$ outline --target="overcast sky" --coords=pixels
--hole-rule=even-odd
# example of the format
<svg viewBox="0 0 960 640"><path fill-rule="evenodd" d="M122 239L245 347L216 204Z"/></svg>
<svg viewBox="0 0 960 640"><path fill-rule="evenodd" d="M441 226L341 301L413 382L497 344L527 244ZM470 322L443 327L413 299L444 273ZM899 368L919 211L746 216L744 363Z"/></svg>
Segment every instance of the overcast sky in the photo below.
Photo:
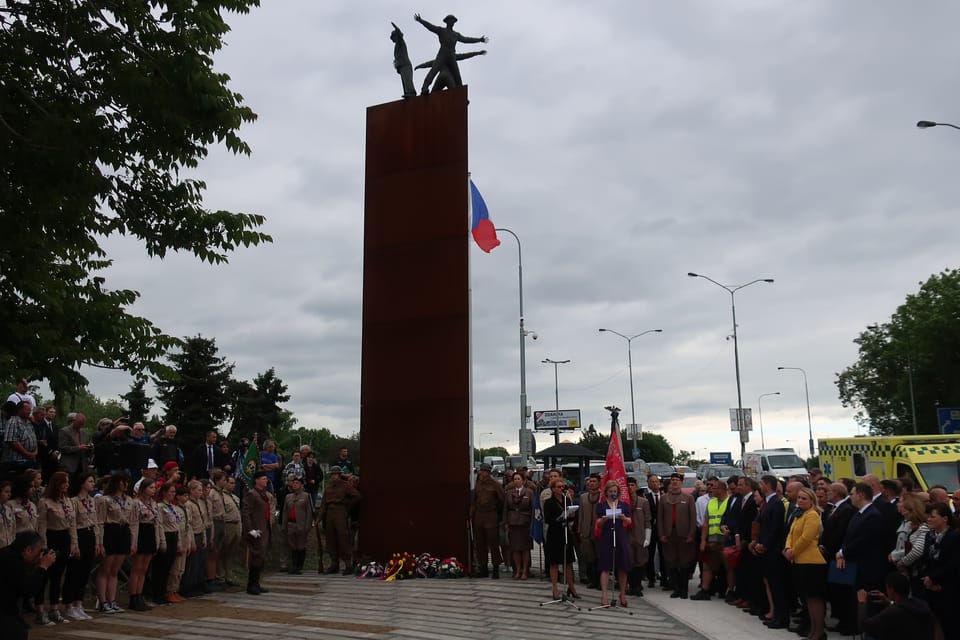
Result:
<svg viewBox="0 0 960 640"><path fill-rule="evenodd" d="M248 159L216 148L200 168L209 208L263 213L274 244L238 251L227 265L214 267L186 257L147 261L140 246L118 239L107 244L116 261L107 283L143 293L134 309L174 335L213 336L239 377L249 379L272 366L290 387L290 408L302 424L348 434L359 429L365 109L401 97L401 81L392 68L391 20L403 29L414 63L434 57L438 39L413 21L415 10L435 24L454 11L461 34L489 36L488 55L460 63L469 92L469 167L497 225L513 229L523 241L526 323L540 338L526 343L529 402L536 411L554 406L554 370L543 358L572 360L559 369L560 406L581 409L584 423L608 427L604 404L617 403L631 422L626 343L599 326L628 334L663 328L632 343L637 421L664 435L676 447L697 452L738 450L737 438L729 431L728 408L737 405L729 294L705 280L686 277L693 270L730 286L771 277L736 294L744 406L755 409L760 393L782 392L763 399L764 444L806 450L807 426L803 377L776 366L804 367L808 376L814 437L855 434L853 411L840 407L834 375L856 360L855 336L868 324L885 321L922 279L955 264L960 132L947 128L915 129L917 119L959 120L956 39L960 5L946 0L926 3L746 0L689 2L333 2L267 0L248 16L230 16L233 29L216 63L260 118L240 131L254 151ZM471 243L475 433L485 446L517 447L519 380L517 253L512 237L502 237L503 244L488 256ZM88 371L95 394L113 397L129 388L129 377ZM415 428L417 417L397 415L398 428ZM749 448L761 445L755 430ZM553 438L539 434L541 448Z"/></svg>

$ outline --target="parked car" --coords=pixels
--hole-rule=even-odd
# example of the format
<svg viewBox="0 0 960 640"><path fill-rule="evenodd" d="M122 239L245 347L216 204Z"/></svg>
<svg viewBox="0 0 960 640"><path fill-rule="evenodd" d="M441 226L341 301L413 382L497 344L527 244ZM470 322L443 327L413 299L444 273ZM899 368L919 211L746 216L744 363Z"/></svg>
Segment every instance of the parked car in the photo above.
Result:
<svg viewBox="0 0 960 640"><path fill-rule="evenodd" d="M718 464L704 464L699 467L697 471L697 477L703 480L712 477L716 477L724 482L730 477L735 475L739 476L743 475L742 470L732 465Z"/></svg>
<svg viewBox="0 0 960 640"><path fill-rule="evenodd" d="M661 480L664 480L674 473L675 471L674 467L664 462L649 462L647 465L648 473L654 473L660 476Z"/></svg>

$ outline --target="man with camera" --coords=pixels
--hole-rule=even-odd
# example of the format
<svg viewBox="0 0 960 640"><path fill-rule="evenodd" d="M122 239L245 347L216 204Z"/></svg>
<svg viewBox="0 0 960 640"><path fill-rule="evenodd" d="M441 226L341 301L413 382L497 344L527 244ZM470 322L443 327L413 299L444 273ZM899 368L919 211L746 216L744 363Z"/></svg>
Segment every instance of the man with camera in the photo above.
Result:
<svg viewBox="0 0 960 640"><path fill-rule="evenodd" d="M56 560L56 552L43 548L40 535L34 531L26 531L17 535L14 541L11 545L0 550L0 573L4 578L0 583L0 629L4 630L3 637L8 640L27 640L29 625L22 620L18 606L19 599L32 597L39 593L44 583L46 571Z"/></svg>

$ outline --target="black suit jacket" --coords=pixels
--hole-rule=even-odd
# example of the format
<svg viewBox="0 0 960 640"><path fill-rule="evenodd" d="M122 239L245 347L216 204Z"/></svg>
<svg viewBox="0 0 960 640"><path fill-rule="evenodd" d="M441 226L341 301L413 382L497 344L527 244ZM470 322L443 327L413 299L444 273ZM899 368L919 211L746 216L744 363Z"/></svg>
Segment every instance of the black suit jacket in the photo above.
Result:
<svg viewBox="0 0 960 640"><path fill-rule="evenodd" d="M664 496L663 492L659 493L659 498L655 503L652 492L648 489L644 490L645 497L650 505L651 515L651 524L654 531L656 533L657 516L659 501ZM653 538L658 538L655 534Z"/></svg>
<svg viewBox="0 0 960 640"><path fill-rule="evenodd" d="M887 559L888 552L885 537L877 533L882 532L884 524L883 517L878 509L871 503L863 511L854 513L850 520L842 546L843 557L848 562L857 563L854 588L883 590L885 578L890 568Z"/></svg>
<svg viewBox="0 0 960 640"><path fill-rule="evenodd" d="M833 558L841 547L851 518L857 511L848 499L833 509L831 514L825 521L820 543L824 547L828 559Z"/></svg>
<svg viewBox="0 0 960 640"><path fill-rule="evenodd" d="M754 499L752 494L742 498L742 504L738 522L737 532L741 535L741 542L745 544L751 541L753 525L757 519L758 511L758 507Z"/></svg>
<svg viewBox="0 0 960 640"><path fill-rule="evenodd" d="M772 554L779 557L784 547L785 539L785 511L780 497L776 495L768 500L760 516L760 525L758 542L766 548L765 555Z"/></svg>
<svg viewBox="0 0 960 640"><path fill-rule="evenodd" d="M196 447L191 456L189 470L195 478L205 479L209 478L209 473L207 467L208 460L207 443L202 443ZM213 448L214 465L216 466L217 458L218 448L214 443Z"/></svg>

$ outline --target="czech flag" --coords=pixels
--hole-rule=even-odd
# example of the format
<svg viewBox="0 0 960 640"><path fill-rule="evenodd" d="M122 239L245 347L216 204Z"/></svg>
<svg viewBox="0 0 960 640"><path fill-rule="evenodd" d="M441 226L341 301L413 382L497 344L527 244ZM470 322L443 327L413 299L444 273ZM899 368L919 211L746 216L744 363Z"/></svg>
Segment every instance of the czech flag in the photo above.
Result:
<svg viewBox="0 0 960 640"><path fill-rule="evenodd" d="M493 249L500 245L494 225L490 219L487 207L481 195L472 180L470 181L472 220L471 230L473 238L477 244L483 251L488 253Z"/></svg>

